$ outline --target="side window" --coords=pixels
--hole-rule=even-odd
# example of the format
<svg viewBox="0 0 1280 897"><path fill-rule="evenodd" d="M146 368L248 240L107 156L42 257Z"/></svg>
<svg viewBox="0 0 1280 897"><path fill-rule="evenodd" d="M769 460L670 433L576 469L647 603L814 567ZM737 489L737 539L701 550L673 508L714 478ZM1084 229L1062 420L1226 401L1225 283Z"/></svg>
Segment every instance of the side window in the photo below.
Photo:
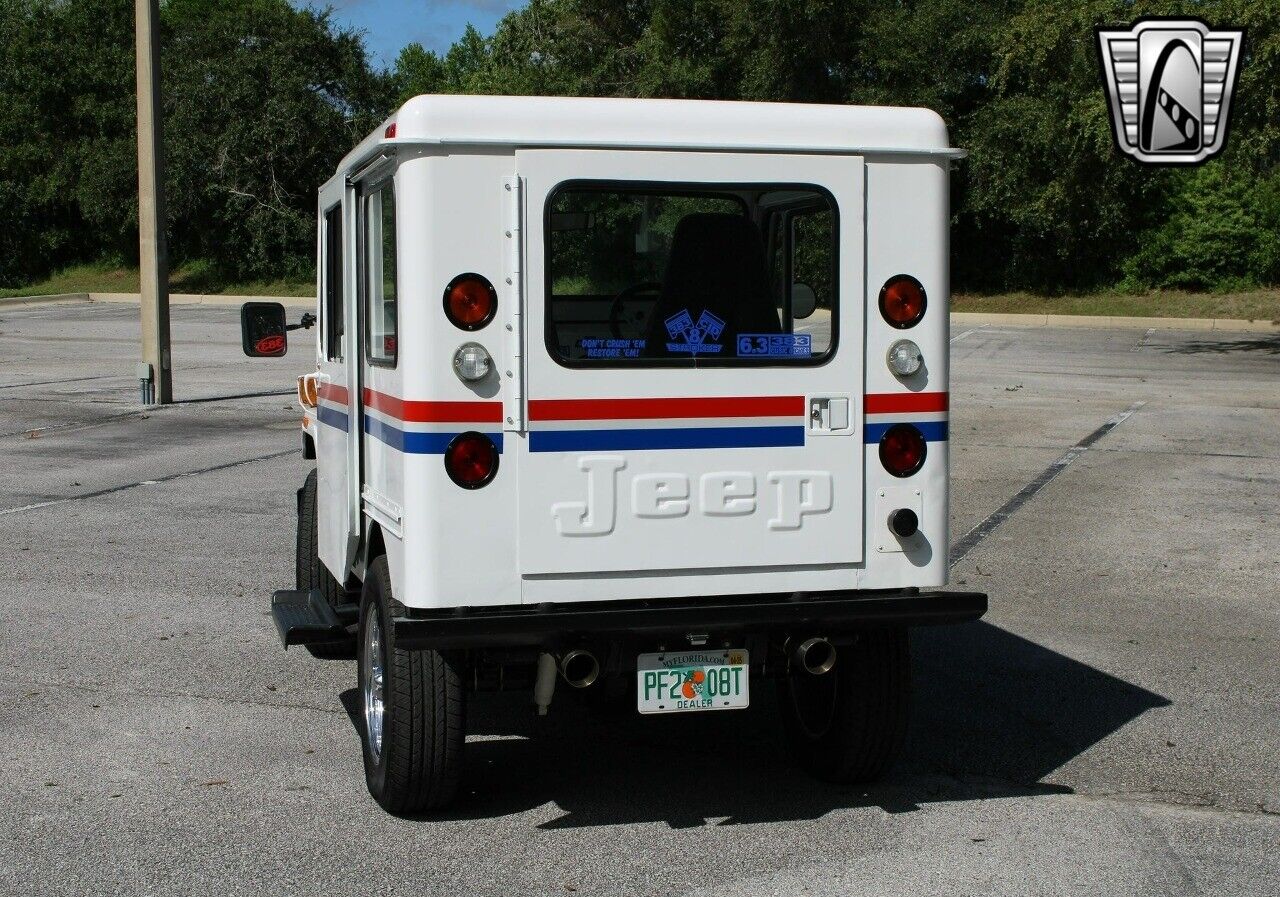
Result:
<svg viewBox="0 0 1280 897"><path fill-rule="evenodd" d="M397 278L395 202L393 182L387 181L364 196L364 233L366 318L368 333L368 358L371 364L395 367L397 355Z"/></svg>
<svg viewBox="0 0 1280 897"><path fill-rule="evenodd" d="M342 218L342 210L339 204L326 212L324 222L325 232L324 285L323 326L325 337L325 357L331 361L341 361L343 354L343 340L345 325L344 280Z"/></svg>

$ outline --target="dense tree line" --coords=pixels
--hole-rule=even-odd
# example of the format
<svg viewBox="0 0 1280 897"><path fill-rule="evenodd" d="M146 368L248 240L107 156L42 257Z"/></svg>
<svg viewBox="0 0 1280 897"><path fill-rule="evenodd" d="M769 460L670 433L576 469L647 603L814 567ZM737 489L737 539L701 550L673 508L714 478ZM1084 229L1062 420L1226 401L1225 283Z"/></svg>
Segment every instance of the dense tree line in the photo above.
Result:
<svg viewBox="0 0 1280 897"><path fill-rule="evenodd" d="M535 0L505 18L490 38L470 29L443 55L409 44L389 72L371 67L359 36L337 26L325 11L293 8L284 0L167 0L162 6L170 242L175 261L203 259L229 277L278 276L311 268L314 192L344 152L407 96L430 92L653 96L930 106L947 119L954 143L971 151L953 175L953 279L957 289L1081 289L1118 284L1220 288L1280 282L1280 4L1272 0L917 0ZM22 282L65 263L106 257L129 261L136 252L132 5L118 0L0 0L0 284ZM1140 15L1194 14L1219 27L1245 26L1249 31L1226 154L1195 170L1138 167L1113 147L1092 27L1131 22Z"/></svg>

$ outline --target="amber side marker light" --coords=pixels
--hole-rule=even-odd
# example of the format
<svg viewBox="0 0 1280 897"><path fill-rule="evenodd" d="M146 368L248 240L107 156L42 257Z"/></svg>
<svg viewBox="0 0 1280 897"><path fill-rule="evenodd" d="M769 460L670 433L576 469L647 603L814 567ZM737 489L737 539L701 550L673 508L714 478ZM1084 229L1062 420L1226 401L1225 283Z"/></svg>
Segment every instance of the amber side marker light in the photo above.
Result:
<svg viewBox="0 0 1280 897"><path fill-rule="evenodd" d="M444 291L444 311L450 322L462 330L471 331L479 330L492 321L496 313L497 303L497 295L491 283L481 275L467 272L452 279Z"/></svg>
<svg viewBox="0 0 1280 897"><path fill-rule="evenodd" d="M886 322L896 329L905 329L915 326L922 318L928 305L925 290L919 281L909 275L899 274L889 279L882 288L879 295L879 308Z"/></svg>
<svg viewBox="0 0 1280 897"><path fill-rule="evenodd" d="M298 376L297 381L297 394L299 403L305 408L316 409L318 402L318 388L315 374Z"/></svg>
<svg viewBox="0 0 1280 897"><path fill-rule="evenodd" d="M492 439L478 432L465 432L455 437L446 448L444 456L445 468L452 481L463 488L472 489L480 488L492 481L498 468L499 453Z"/></svg>
<svg viewBox="0 0 1280 897"><path fill-rule="evenodd" d="M888 472L897 477L907 477L917 472L923 465L927 452L927 443L921 431L911 424L901 423L891 426L882 436L879 446L879 454L882 464Z"/></svg>

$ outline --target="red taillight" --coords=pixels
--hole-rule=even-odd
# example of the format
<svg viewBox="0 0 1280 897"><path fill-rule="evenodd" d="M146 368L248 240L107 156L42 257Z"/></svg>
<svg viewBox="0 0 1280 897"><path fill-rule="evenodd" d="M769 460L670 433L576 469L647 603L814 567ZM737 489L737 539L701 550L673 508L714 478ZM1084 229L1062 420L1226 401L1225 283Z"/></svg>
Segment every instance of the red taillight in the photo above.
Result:
<svg viewBox="0 0 1280 897"><path fill-rule="evenodd" d="M492 439L482 433L468 432L457 435L447 446L444 457L446 470L452 481L463 488L474 489L484 486L492 480L498 468L499 453Z"/></svg>
<svg viewBox="0 0 1280 897"><path fill-rule="evenodd" d="M921 430L910 424L901 423L891 426L882 436L879 446L879 453L882 464L888 472L898 477L907 477L918 471L924 463L927 450L927 445Z"/></svg>
<svg viewBox="0 0 1280 897"><path fill-rule="evenodd" d="M447 287L444 294L444 310L451 323L463 330L472 331L482 328L492 320L496 312L497 302L496 292L488 280L479 274L467 273L454 278Z"/></svg>
<svg viewBox="0 0 1280 897"><path fill-rule="evenodd" d="M927 303L925 291L919 281L908 275L896 275L888 280L881 289L879 297L879 306L883 317L893 328L906 329L916 325L924 315Z"/></svg>
<svg viewBox="0 0 1280 897"><path fill-rule="evenodd" d="M386 127L384 131L384 137L387 139L392 139L396 137L397 129L397 125L393 122Z"/></svg>

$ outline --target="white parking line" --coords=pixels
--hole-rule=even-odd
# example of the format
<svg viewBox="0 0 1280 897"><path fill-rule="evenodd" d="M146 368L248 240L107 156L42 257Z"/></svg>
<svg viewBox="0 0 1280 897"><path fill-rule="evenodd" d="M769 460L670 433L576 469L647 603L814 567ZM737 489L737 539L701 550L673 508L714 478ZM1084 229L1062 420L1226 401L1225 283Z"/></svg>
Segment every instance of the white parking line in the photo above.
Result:
<svg viewBox="0 0 1280 897"><path fill-rule="evenodd" d="M986 329L987 325L981 325L981 326L969 329L951 337L950 342L952 344L961 340L980 330Z"/></svg>

